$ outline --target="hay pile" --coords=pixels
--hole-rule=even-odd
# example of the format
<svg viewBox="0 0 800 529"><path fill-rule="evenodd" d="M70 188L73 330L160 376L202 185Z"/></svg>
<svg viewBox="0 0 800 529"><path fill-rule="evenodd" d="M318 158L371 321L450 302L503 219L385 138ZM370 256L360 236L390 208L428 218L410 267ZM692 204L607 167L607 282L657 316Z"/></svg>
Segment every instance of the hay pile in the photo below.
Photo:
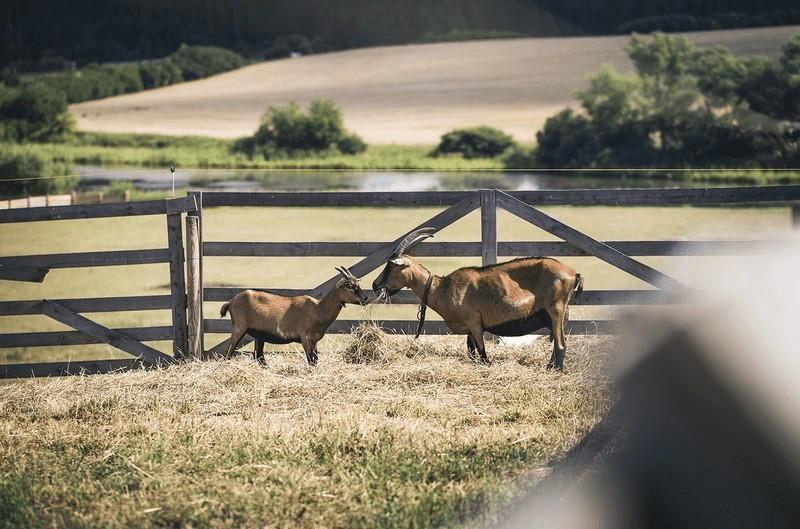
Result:
<svg viewBox="0 0 800 529"><path fill-rule="evenodd" d="M362 321L352 329L351 340L342 352L342 357L345 362L351 364L370 364L383 363L387 361L390 353L395 351L390 346L390 338L374 321Z"/></svg>
<svg viewBox="0 0 800 529"><path fill-rule="evenodd" d="M414 339L411 335L402 334L387 334L373 321L362 321L352 329L350 342L346 345L342 352L342 359L349 364L381 364L396 360L402 357L413 358L435 354L442 356L464 355L464 351L458 351L453 347L452 340L444 341L436 339L440 337Z"/></svg>

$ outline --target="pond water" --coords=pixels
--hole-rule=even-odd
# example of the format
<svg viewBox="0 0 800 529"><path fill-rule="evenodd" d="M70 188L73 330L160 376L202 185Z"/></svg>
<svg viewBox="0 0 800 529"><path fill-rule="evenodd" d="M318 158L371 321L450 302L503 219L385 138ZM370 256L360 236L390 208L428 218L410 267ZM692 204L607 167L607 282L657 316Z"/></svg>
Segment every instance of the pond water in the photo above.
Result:
<svg viewBox="0 0 800 529"><path fill-rule="evenodd" d="M386 191L432 191L492 188L507 190L571 189L643 187L689 187L696 184L666 179L625 178L615 174L601 173L586 174L521 171L446 172L420 171L254 170L219 169L186 169L176 171L174 175L174 187L189 187L194 190L221 191L325 191L342 190L371 192ZM168 168L161 169L79 166L77 170L83 186L106 185L116 181L130 181L137 189L150 190L170 189L173 184L173 176Z"/></svg>

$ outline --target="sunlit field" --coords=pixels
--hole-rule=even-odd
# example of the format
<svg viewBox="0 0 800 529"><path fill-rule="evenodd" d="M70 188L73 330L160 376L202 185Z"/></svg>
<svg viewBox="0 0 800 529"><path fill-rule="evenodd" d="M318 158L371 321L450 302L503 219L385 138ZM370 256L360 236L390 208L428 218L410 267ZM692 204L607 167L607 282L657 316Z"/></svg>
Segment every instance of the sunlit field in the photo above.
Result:
<svg viewBox="0 0 800 529"><path fill-rule="evenodd" d="M304 106L316 98L330 98L341 106L346 128L362 137L368 144L433 145L449 130L484 124L499 128L522 142L533 142L547 119L567 107L576 106L575 91L588 88L588 81L607 63L623 73L634 69L624 48L631 38L626 35L507 39L366 48L306 56L295 59L262 62L209 78L137 93L70 105L70 111L82 131L131 132L235 138L254 134L268 105L284 105L293 100ZM798 31L797 25L686 33L697 46L718 45L731 49L736 55L763 55L778 57L785 42Z"/></svg>

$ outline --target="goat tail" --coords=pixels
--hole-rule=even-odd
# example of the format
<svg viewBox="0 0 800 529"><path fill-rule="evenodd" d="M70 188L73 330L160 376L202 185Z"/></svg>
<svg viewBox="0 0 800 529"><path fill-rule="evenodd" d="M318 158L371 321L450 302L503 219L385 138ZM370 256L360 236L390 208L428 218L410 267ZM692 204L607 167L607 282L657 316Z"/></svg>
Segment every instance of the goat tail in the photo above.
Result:
<svg viewBox="0 0 800 529"><path fill-rule="evenodd" d="M220 310L220 313L221 317L225 317L228 311L229 306L229 302L224 304L223 304Z"/></svg>

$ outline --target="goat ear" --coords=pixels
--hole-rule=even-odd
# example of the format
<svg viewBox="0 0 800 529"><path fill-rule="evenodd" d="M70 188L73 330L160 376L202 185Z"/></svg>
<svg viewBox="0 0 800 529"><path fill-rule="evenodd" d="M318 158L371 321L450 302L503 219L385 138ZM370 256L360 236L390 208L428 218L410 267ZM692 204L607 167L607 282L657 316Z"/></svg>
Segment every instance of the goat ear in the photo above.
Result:
<svg viewBox="0 0 800 529"><path fill-rule="evenodd" d="M406 264L404 259L402 257L399 257L391 259L390 258L389 262L396 265L404 265Z"/></svg>

